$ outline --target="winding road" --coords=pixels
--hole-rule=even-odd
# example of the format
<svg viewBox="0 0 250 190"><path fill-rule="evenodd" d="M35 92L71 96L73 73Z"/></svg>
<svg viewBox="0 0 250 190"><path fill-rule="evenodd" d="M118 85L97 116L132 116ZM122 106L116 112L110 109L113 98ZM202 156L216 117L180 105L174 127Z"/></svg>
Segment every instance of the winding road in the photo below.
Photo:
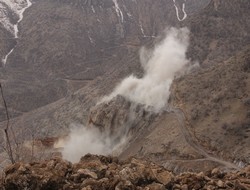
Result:
<svg viewBox="0 0 250 190"><path fill-rule="evenodd" d="M189 128L185 125L189 125L189 122L188 122L184 112L181 108L175 107L177 108L172 108L172 111L177 115L181 130L184 137L187 143L192 147L199 153L204 156L205 159L208 160L213 161L220 164L225 166L227 168L225 169L233 170L231 169L237 170L241 169L236 165L232 163L221 159L216 157L215 156L208 153L192 136L193 136L188 129Z"/></svg>

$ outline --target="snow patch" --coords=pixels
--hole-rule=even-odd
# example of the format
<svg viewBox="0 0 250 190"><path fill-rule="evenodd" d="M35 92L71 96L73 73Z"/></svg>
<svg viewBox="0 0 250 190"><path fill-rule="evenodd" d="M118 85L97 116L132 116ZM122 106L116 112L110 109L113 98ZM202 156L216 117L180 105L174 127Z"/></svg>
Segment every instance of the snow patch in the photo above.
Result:
<svg viewBox="0 0 250 190"><path fill-rule="evenodd" d="M13 52L14 48L13 47L10 51L2 60L3 65L5 65L10 54Z"/></svg>
<svg viewBox="0 0 250 190"><path fill-rule="evenodd" d="M185 9L185 3L182 4L182 11L184 15L182 19L181 17L180 19L179 12L178 8L176 4L176 0L173 0L175 9L176 11L176 15L178 20L181 21L185 20L187 17L187 15ZM185 2L187 1L185 0L184 0Z"/></svg>
<svg viewBox="0 0 250 190"><path fill-rule="evenodd" d="M96 12L93 5L91 7L93 13L97 13Z"/></svg>
<svg viewBox="0 0 250 190"><path fill-rule="evenodd" d="M141 22L139 22L140 29L143 36L144 37L146 37L143 27Z"/></svg>
<svg viewBox="0 0 250 190"><path fill-rule="evenodd" d="M18 34L19 32L18 28L18 24L22 21L25 10L31 6L32 4L30 0L0 0L0 23L5 27L7 31L11 32L16 39L18 38ZM19 17L16 23L11 23L10 19L8 16L8 10L10 10ZM13 52L14 48L12 49L11 49L9 53L2 59L2 63L5 65L10 54Z"/></svg>
<svg viewBox="0 0 250 190"><path fill-rule="evenodd" d="M121 22L123 23L124 21L124 17L122 12L117 1L118 0L113 0L113 2L115 5L116 12L118 17L121 18Z"/></svg>
<svg viewBox="0 0 250 190"><path fill-rule="evenodd" d="M139 26L143 37L146 38L156 38L156 36L154 35L149 36L145 34L145 32L142 25L141 21L139 21Z"/></svg>
<svg viewBox="0 0 250 190"><path fill-rule="evenodd" d="M89 30L88 32L88 37L90 41L91 44L95 44L94 40L91 36Z"/></svg>

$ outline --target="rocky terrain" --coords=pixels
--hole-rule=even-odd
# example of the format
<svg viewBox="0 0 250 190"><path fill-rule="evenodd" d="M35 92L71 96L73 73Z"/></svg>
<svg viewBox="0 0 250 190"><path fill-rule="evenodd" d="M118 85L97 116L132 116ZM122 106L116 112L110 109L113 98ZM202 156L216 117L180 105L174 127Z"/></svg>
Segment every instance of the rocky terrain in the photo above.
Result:
<svg viewBox="0 0 250 190"><path fill-rule="evenodd" d="M98 77L105 78L110 75L110 65L120 67L126 63L127 67L122 69L122 74L118 73L120 69L115 70L117 76L113 77L116 81L132 72L136 73L139 69L138 56L138 51L140 47L151 42L157 36L168 26L187 25L192 21L191 27L192 41L196 43L191 44L193 59L198 60L202 63L206 58L207 54L213 53L208 51L206 45L218 38L215 34L211 36L210 31L216 30L220 30L221 24L229 22L235 22L235 17L226 22L222 19L216 19L220 20L220 24L214 24L214 16L206 15L200 18L200 14L192 16L191 11L200 10L208 1L191 9L189 13L191 18L184 21L183 24L178 22L172 1L159 1L156 2L136 1L138 3L129 3L125 1L122 7L124 23L120 21L113 3L108 1L101 5L102 10L98 11L99 4L94 1L85 4L85 1L77 1L69 5L64 1L44 1L34 2L31 8L25 11L24 15L29 15L19 24L20 32L20 38L14 52L9 57L5 68L1 69L1 78L5 87L5 93L9 103L13 117L46 105L62 98L71 93L72 93L88 84ZM241 43L247 44L248 40L237 43L229 41L236 38L248 30L248 24L243 27L237 27L238 31L234 29L229 32L224 38L229 40L228 44L235 44L235 49L242 45ZM207 27L206 22L210 22L213 27L219 25L217 29L211 29ZM148 14L147 8L154 6L152 14ZM219 43L218 48L222 47L226 48L229 46ZM21 28L29 28L24 34ZM110 18L102 21L106 14ZM213 5L211 2L207 9L211 9ZM60 23L60 26L56 26L54 22ZM38 12L44 9L40 16ZM247 20L248 13L243 18ZM219 56L212 55L213 59ZM78 6L79 2L83 2L83 4ZM53 8L57 6L58 12ZM97 9L94 13L92 7ZM84 9L78 8L84 5ZM103 95L108 92L102 92ZM5 118L1 115L2 120ZM203 39L207 39L206 43ZM47 29L50 33L46 32Z"/></svg>
<svg viewBox="0 0 250 190"><path fill-rule="evenodd" d="M82 157L79 163L72 164L59 158L55 158L47 161L30 163L30 164L17 163L13 165L9 166L4 170L5 174L1 181L0 188L4 190L20 189L65 189L69 190L74 189L90 190L123 189L135 190L139 189L150 190L178 189L183 190L188 189L192 189L196 190L201 189L236 189L246 190L250 188L250 170L249 166L237 172L227 173L219 171L218 168L205 172L195 173L188 172L180 175L176 175L153 163L133 158L125 161L121 162L115 157L108 157L91 155L87 155Z"/></svg>
<svg viewBox="0 0 250 190"><path fill-rule="evenodd" d="M248 113L249 107L248 103L249 99L249 60L249 48L246 49L227 61L213 66L207 69L198 70L176 80L172 87L173 94L170 98L169 102L171 106L170 111L166 111L156 118L144 129L144 133L137 134L134 138L136 138L127 149L122 153L121 157L136 155L136 156L152 160L176 172L182 172L187 170L200 171L199 167L208 169L214 166L221 167L225 169L235 168L239 168L249 163L249 157L250 153L247 144L249 144L249 120ZM225 76L218 79L221 75Z"/></svg>
<svg viewBox="0 0 250 190"><path fill-rule="evenodd" d="M42 154L38 152L36 156L33 152L39 150L42 142L45 154L44 159L58 150L52 149L54 144L59 138L67 136L72 123L82 124L88 127L94 127L108 133L115 141L121 139L125 134L129 137L127 143L118 156L120 160L125 160L131 156L145 158L177 173L188 171L198 172L209 170L218 166L222 171L239 170L250 163L249 112L249 43L250 19L248 14L250 5L249 0L211 0L176 1L176 6L179 10L179 16L184 17L181 8L184 2L186 7L187 18L181 22L177 19L176 10L172 0L122 0L113 1L89 0L33 0L31 7L24 12L24 18L19 24L19 39L13 39L13 35L0 24L0 56L3 57L14 47L13 51L8 58L6 64L0 67L0 77L11 118L10 123L19 144L25 144L21 151L26 153L16 160L21 160L25 158L29 161L35 158L40 159ZM191 62L199 61L200 65L198 69L176 79L172 85L169 106L160 113L154 114L141 105L130 102L123 97L119 96L106 103L95 105L102 97L109 94L122 79L132 73L136 76L142 77L143 73L138 53L142 45L151 48L162 39L165 28L170 26L181 27L187 26L190 30L190 43L187 55ZM4 128L6 124L6 116L2 101L0 99L0 127ZM1 146L1 161L8 162L6 154ZM148 181L143 187L155 182L157 187L162 186L158 180ZM237 184L244 183L236 180L229 187L241 189ZM178 176L172 176L181 189L182 183L177 181ZM225 184L229 177L219 179ZM198 174L183 174L193 176L195 180ZM34 141L40 145L30 146ZM13 17L13 23L18 21ZM0 138L2 143L5 138Z"/></svg>

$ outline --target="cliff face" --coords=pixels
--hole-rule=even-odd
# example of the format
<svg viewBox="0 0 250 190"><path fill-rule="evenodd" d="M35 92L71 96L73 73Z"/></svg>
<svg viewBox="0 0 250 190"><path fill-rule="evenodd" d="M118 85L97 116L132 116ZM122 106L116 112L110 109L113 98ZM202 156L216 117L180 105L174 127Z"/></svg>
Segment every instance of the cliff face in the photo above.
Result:
<svg viewBox="0 0 250 190"><path fill-rule="evenodd" d="M118 140L124 137L131 135L135 137L134 134L138 134L145 126L149 126L153 122L157 115L149 111L142 105L135 104L127 100L119 95L109 102L105 102L96 106L91 109L89 117L88 125L91 127L95 127L104 133L108 134L110 137Z"/></svg>
<svg viewBox="0 0 250 190"><path fill-rule="evenodd" d="M27 188L28 189L80 189L87 190L124 189L133 189L137 190L144 189L152 190L171 189L246 189L250 188L249 182L250 172L250 168L248 167L237 172L231 173L220 172L217 168L203 173L186 173L179 175L175 175L161 167L149 162L133 158L123 162L120 162L117 158L91 155L87 155L82 158L80 162L72 165L71 163L57 158L42 162L28 164L18 163L12 165L5 169L5 176L1 179L0 188L2 189L9 190L14 189L19 190Z"/></svg>

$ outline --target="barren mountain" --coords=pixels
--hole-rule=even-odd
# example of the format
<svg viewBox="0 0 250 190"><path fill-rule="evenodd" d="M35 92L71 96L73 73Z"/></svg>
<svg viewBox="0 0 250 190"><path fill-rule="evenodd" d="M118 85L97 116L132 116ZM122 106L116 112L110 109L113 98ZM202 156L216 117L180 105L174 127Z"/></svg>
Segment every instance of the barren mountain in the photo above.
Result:
<svg viewBox="0 0 250 190"><path fill-rule="evenodd" d="M90 81L110 71L110 65L114 66L122 65L120 59L125 59L124 62L132 62L133 71L138 67L138 50L141 46L150 42L164 30L167 26L171 26L178 22L172 1L121 1L119 5L122 12L118 12L113 1L76 1L44 1L34 1L32 8L25 11L26 17L19 25L20 35L18 42L12 54L8 57L7 64L2 68L1 77L4 83L8 83L5 88L6 97L13 112L17 114L35 109L53 102L71 93L84 86ZM148 15L148 8L154 11ZM28 28L24 33L22 28ZM125 66L129 68L129 63Z"/></svg>
<svg viewBox="0 0 250 190"><path fill-rule="evenodd" d="M18 25L19 33L18 38L13 39L13 34L0 24L0 35L1 39L0 54L2 58L13 49L6 62L0 69L0 78L11 117L10 123L16 133L16 138L21 140L44 139L51 137L59 138L68 134L72 123L81 124L108 132L111 136L116 134L115 139L121 139L124 133L130 138L119 155L120 160L131 156L135 156L148 159L176 172L191 170L198 171L210 169L214 167L220 167L226 170L238 169L250 163L249 136L250 123L249 118L249 40L250 22L249 14L250 2L246 0L201 0L184 1L160 0L119 0L115 1L87 0L33 0L31 5L24 13L23 18ZM132 73L139 78L143 76L143 69L140 63L139 51L142 46L151 48L163 39L165 28L174 26L178 28L187 27L190 31L190 41L187 56L192 63L198 61L201 67L175 79L172 85L168 107L160 113L154 114L140 104L136 104L121 96L116 97L108 103L95 104L104 96L110 94L116 85L124 78ZM6 124L6 119L4 107L0 105L0 125L2 129ZM12 23L16 23L17 19L13 17ZM134 115L132 121L130 115ZM6 11L11 12L7 7Z"/></svg>

